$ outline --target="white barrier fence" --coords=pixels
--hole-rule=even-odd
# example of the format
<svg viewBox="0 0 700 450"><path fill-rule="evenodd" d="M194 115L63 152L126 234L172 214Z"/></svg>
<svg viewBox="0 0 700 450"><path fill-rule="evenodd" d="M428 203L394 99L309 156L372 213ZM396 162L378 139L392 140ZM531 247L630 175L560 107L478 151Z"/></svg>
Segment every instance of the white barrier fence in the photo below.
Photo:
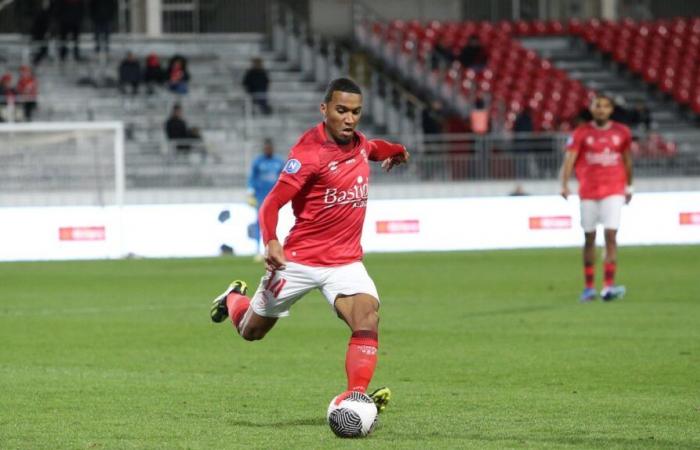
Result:
<svg viewBox="0 0 700 450"><path fill-rule="evenodd" d="M126 256L147 257L206 257L220 254L222 245L231 247L237 255L253 255L256 251L256 242L249 237L256 211L244 203L218 204L140 205L93 207L38 207L0 208L0 260L51 260L117 258ZM394 200L374 200L369 203L362 245L366 252L432 251L579 246L583 237L579 224L578 200L574 197L568 201L556 196ZM618 241L621 245L700 244L700 192L640 193L624 209ZM285 236L293 221L289 207L283 209L279 227L279 236Z"/></svg>

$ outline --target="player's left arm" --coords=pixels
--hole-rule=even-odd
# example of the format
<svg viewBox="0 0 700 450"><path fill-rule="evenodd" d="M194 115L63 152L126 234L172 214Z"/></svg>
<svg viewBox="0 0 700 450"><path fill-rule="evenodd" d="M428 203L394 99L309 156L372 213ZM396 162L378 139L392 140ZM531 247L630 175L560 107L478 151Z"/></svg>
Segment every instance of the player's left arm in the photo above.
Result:
<svg viewBox="0 0 700 450"><path fill-rule="evenodd" d="M393 143L380 139L375 139L368 141L369 149L369 159L373 161L382 161L381 167L388 172L395 166L400 164L407 163L410 157L409 153L403 145L397 143Z"/></svg>

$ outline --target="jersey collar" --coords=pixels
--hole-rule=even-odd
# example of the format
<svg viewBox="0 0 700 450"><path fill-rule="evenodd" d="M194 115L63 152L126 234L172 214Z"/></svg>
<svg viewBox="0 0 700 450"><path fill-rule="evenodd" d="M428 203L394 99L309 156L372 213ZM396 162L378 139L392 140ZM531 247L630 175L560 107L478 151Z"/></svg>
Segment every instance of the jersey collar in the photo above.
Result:
<svg viewBox="0 0 700 450"><path fill-rule="evenodd" d="M592 121L591 119L590 124L594 129L603 131L611 129L613 125L613 121L609 119L605 126L601 127L597 126L597 125L593 119Z"/></svg>

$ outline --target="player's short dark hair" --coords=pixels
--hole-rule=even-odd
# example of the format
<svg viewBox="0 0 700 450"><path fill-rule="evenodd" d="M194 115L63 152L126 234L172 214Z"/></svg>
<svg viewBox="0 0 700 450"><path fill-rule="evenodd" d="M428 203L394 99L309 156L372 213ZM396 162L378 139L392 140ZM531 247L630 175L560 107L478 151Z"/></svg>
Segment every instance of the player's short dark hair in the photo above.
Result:
<svg viewBox="0 0 700 450"><path fill-rule="evenodd" d="M615 106L615 102L611 96L607 94L603 93L596 93L595 97L593 98L594 102L595 100L604 99L608 101L614 108Z"/></svg>
<svg viewBox="0 0 700 450"><path fill-rule="evenodd" d="M361 89L357 83L351 79L347 78L338 78L333 80L329 83L324 95L324 103L329 103L332 98L333 92L337 91L362 95Z"/></svg>

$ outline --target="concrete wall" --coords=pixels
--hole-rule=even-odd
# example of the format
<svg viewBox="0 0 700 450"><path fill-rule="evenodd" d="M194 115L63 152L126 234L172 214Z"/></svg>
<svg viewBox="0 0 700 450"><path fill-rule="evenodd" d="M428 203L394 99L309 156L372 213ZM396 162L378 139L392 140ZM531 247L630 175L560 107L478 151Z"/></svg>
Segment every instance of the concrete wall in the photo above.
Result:
<svg viewBox="0 0 700 450"><path fill-rule="evenodd" d="M461 0L383 0L378 2L364 1L369 7L382 18L391 19L411 19L428 20L432 19L449 20L461 19ZM352 0L309 0L309 17L312 29L325 35L339 37L352 35Z"/></svg>

